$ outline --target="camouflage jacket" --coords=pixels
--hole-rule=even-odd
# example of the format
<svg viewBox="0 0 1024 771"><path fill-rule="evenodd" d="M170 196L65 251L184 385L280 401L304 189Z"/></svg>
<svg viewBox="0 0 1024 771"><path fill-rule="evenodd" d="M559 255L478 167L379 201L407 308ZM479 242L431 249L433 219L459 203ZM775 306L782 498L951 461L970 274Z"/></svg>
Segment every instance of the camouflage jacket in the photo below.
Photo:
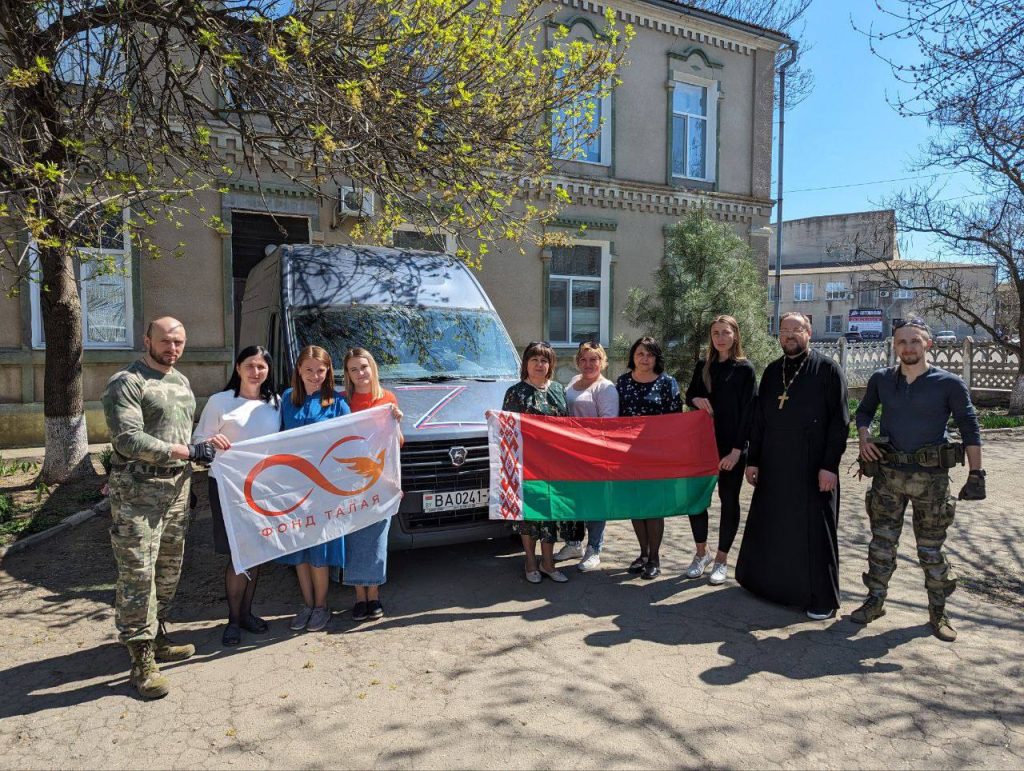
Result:
<svg viewBox="0 0 1024 771"><path fill-rule="evenodd" d="M112 463L116 467L135 461L167 467L184 465L184 461L171 457L171 444L187 444L190 440L196 403L188 379L175 369L165 374L148 366L141 360L137 360L111 377L104 391L102 402L113 449Z"/></svg>

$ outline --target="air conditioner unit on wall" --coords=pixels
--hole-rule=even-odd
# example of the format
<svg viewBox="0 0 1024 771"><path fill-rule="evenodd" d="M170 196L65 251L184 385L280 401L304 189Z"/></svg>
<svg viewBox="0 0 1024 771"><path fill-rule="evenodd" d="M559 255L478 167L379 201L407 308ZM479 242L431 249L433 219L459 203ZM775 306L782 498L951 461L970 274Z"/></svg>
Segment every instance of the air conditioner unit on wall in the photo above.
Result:
<svg viewBox="0 0 1024 771"><path fill-rule="evenodd" d="M374 213L374 192L361 187L348 186L339 188L338 214L342 216L365 218L372 217Z"/></svg>
<svg viewBox="0 0 1024 771"><path fill-rule="evenodd" d="M879 297L889 297L891 291L887 290L879 290Z"/></svg>
<svg viewBox="0 0 1024 771"><path fill-rule="evenodd" d="M855 299L855 295L856 296L854 292L850 292L846 294L846 298L847 300L851 300Z"/></svg>

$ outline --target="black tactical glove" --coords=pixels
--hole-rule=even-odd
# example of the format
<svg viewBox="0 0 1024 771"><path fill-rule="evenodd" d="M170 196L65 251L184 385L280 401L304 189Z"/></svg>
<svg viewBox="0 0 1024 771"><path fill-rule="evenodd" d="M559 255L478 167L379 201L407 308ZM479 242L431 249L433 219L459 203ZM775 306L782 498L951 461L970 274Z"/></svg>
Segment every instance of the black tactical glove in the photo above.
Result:
<svg viewBox="0 0 1024 771"><path fill-rule="evenodd" d="M967 481L961 489L958 496L959 500L984 500L986 497L985 474L985 470L971 470L969 474Z"/></svg>
<svg viewBox="0 0 1024 771"><path fill-rule="evenodd" d="M202 442L200 443L187 445L189 453L189 460L204 465L210 465L215 457L216 447L210 442Z"/></svg>

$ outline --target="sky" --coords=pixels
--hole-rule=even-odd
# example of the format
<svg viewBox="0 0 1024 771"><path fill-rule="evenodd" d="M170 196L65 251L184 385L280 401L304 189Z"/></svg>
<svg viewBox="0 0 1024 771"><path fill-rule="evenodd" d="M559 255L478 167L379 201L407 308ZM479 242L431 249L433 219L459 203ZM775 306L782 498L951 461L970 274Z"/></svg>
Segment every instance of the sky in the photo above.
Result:
<svg viewBox="0 0 1024 771"><path fill-rule="evenodd" d="M885 199L904 187L931 181L942 186L936 197L949 199L970 192L970 175L945 173L932 179L905 179L923 174L910 166L932 131L923 119L900 117L886 101L901 89L887 64L871 53L866 36L851 26L851 16L862 29L872 24L892 27L875 7L873 0L815 0L807 14L805 38L811 49L805 53L805 65L814 72L815 84L811 95L786 113L783 215L785 220L884 208ZM902 257L924 259L934 254L939 245L927 237L900 235ZM901 48L886 48L911 61L916 60L917 47L903 43ZM777 153L774 158L772 195L777 194Z"/></svg>

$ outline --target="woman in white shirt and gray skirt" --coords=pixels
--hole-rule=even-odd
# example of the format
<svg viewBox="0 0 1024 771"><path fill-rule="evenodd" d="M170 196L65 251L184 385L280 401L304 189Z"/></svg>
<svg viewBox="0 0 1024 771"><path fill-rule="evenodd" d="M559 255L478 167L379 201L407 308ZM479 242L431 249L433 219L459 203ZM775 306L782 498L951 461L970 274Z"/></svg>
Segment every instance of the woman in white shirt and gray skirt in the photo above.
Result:
<svg viewBox="0 0 1024 771"><path fill-rule="evenodd" d="M239 352L236 358L234 371L224 390L209 397L193 435L192 442L211 441L219 451L228 450L232 443L276 433L280 430L281 422L278 397L274 385L269 352L261 346L249 346ZM260 568L256 567L250 570L251 577L234 572L215 475L211 470L208 483L215 552L230 556L225 571L225 587L228 604L228 622L222 636L222 645L233 646L240 644L242 628L255 634L267 631L267 621L252 614L252 603Z"/></svg>

